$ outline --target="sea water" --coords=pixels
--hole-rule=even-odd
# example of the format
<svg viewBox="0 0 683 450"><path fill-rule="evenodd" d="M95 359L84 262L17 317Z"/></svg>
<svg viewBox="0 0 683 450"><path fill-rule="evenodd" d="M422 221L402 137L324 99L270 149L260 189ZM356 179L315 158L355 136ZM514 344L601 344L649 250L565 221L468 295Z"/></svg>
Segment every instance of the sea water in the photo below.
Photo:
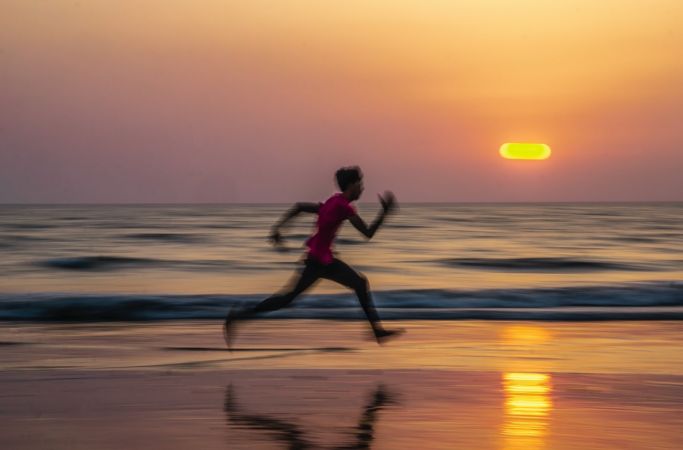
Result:
<svg viewBox="0 0 683 450"><path fill-rule="evenodd" d="M383 319L537 319L566 320L641 319L683 319L683 203L623 204L402 204L371 241L366 239L348 223L343 225L335 248L336 256L367 276ZM306 239L314 229L316 215L303 213L283 229L286 248L277 250L267 240L270 228L290 205L1 205L0 214L0 320L143 320L223 317L232 303L251 304L285 287L301 265ZM273 313L270 317L352 318L363 317L352 292L323 279L287 309ZM359 204L358 211L368 224L378 213L377 205Z"/></svg>

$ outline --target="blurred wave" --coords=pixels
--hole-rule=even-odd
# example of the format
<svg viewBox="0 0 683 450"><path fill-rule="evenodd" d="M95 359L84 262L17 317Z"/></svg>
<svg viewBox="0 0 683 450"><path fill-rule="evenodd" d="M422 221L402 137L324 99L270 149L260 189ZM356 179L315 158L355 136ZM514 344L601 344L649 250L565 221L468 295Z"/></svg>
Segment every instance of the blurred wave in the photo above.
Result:
<svg viewBox="0 0 683 450"><path fill-rule="evenodd" d="M404 290L376 292L374 296L383 318L408 320L415 319L445 320L462 319L565 320L635 320L656 319L683 320L683 283L670 282L666 283L642 283L630 285L575 287L538 289L460 291L454 290ZM111 295L28 294L0 295L0 320L59 321L126 321L149 320L223 319L231 306L255 304L266 295ZM263 317L280 318L354 319L363 317L357 299L351 294L303 295L289 308L275 312Z"/></svg>
<svg viewBox="0 0 683 450"><path fill-rule="evenodd" d="M597 261L566 258L539 257L537 258L464 258L442 259L437 262L449 265L487 269L521 270L538 271L580 271L603 270L650 270L647 266L634 264L615 263L604 261Z"/></svg>
<svg viewBox="0 0 683 450"><path fill-rule="evenodd" d="M179 260L179 261L148 258L138 258L114 256L80 256L82 257L60 258L50 259L42 261L36 261L35 265L58 269L76 271L106 271L121 270L129 268L146 268L150 269L169 268L176 268L182 270L221 270L232 269L253 270L257 268L253 265L236 261L222 260Z"/></svg>

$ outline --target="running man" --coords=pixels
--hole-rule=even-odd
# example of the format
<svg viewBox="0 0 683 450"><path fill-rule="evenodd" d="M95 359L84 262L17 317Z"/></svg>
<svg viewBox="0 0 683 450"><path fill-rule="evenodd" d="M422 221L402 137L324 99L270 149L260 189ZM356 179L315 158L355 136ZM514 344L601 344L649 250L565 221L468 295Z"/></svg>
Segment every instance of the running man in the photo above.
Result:
<svg viewBox="0 0 683 450"><path fill-rule="evenodd" d="M320 278L329 279L349 288L354 291L371 326L375 338L380 344L389 338L400 334L404 330L387 330L382 325L372 300L367 278L333 255L332 250L334 239L341 224L348 219L355 228L370 240L376 233L386 217L395 207L395 198L392 192L385 192L384 197L378 195L382 210L369 227L358 214L351 202L358 200L364 189L361 169L357 166L340 168L336 173L336 180L341 192L336 193L323 203L297 203L273 226L270 236L272 243L277 246L283 244L279 228L294 217L303 212L318 214L317 230L306 242L308 250L303 266L295 277L295 281L287 292L271 296L252 308L232 309L224 321L224 334L227 344L230 349L236 321L253 318L259 314L277 310L289 305L292 301Z"/></svg>

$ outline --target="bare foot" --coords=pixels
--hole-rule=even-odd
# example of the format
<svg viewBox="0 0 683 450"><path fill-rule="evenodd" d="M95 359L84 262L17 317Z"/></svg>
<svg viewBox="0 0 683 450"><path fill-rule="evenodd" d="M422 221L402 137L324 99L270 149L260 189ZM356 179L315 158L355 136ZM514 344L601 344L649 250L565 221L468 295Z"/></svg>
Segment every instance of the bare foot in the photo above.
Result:
<svg viewBox="0 0 683 450"><path fill-rule="evenodd" d="M384 329L375 332L374 334L378 344L384 344L388 340L399 336L405 332L405 330L401 328L401 329L388 330Z"/></svg>

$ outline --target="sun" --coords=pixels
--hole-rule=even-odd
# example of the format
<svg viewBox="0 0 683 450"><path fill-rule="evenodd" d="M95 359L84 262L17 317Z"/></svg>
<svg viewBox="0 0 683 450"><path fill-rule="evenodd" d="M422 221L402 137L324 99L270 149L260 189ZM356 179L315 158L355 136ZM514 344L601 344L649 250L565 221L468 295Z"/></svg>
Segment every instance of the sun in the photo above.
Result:
<svg viewBox="0 0 683 450"><path fill-rule="evenodd" d="M507 159L528 160L544 160L549 158L551 154L551 150L548 145L540 143L506 143L501 146L499 151L502 157Z"/></svg>

